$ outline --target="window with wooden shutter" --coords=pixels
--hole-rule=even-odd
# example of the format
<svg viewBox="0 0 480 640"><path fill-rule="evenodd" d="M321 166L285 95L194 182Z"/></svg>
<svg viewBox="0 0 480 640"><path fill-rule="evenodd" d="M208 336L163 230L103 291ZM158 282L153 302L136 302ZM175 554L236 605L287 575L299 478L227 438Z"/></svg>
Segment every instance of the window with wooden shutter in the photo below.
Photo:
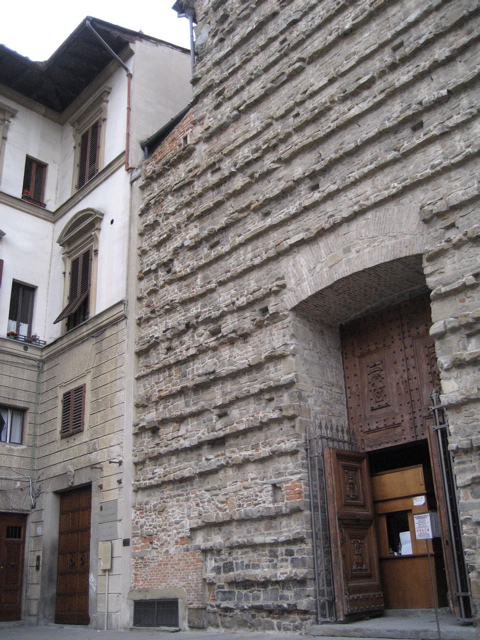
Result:
<svg viewBox="0 0 480 640"><path fill-rule="evenodd" d="M89 315L90 301L91 276L92 248L89 248L71 261L69 295L68 304L54 322L54 324L66 318L67 320L67 330L72 329L88 319Z"/></svg>
<svg viewBox="0 0 480 640"><path fill-rule="evenodd" d="M85 404L86 384L70 390L62 395L62 401L61 438L63 438L74 434L83 431L84 426Z"/></svg>
<svg viewBox="0 0 480 640"><path fill-rule="evenodd" d="M25 164L25 168L22 193L22 199L43 207L45 207L44 200L44 193L47 165L27 156Z"/></svg>
<svg viewBox="0 0 480 640"><path fill-rule="evenodd" d="M81 135L80 144L79 166L77 188L81 187L85 184L97 174L99 169L100 141L100 119L93 124Z"/></svg>
<svg viewBox="0 0 480 640"><path fill-rule="evenodd" d="M7 330L7 334L13 333L19 336L29 337L31 334L35 288L14 281L12 285Z"/></svg>
<svg viewBox="0 0 480 640"><path fill-rule="evenodd" d="M72 129L75 150L74 169L72 176L72 186L74 190L80 189L96 176L104 165L105 135L109 96L111 88L105 87L88 105L75 114L74 118L70 122Z"/></svg>

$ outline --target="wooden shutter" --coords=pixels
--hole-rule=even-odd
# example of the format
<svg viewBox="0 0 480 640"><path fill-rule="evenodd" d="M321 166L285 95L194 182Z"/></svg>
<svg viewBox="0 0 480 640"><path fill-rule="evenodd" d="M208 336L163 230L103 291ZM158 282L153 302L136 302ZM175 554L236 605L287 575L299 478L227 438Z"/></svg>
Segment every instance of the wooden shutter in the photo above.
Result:
<svg viewBox="0 0 480 640"><path fill-rule="evenodd" d="M100 142L100 121L98 120L81 136L80 147L80 155L79 166L78 183L77 188L81 187L98 173L99 148Z"/></svg>
<svg viewBox="0 0 480 640"><path fill-rule="evenodd" d="M71 262L69 297L68 303L59 316L55 319L54 324L64 319L72 316L79 310L82 305L85 307L78 321L72 324L75 326L87 318L89 309L89 302L88 298L91 284L91 273L92 249L90 248Z"/></svg>
<svg viewBox="0 0 480 640"><path fill-rule="evenodd" d="M47 165L27 156L25 166L22 195L22 199L33 202L33 203L45 206L43 203L44 198L44 194L46 171Z"/></svg>
<svg viewBox="0 0 480 640"><path fill-rule="evenodd" d="M61 438L66 437L75 433L82 431L84 426L85 398L86 386L82 385L63 394L62 403L62 411Z"/></svg>
<svg viewBox="0 0 480 640"><path fill-rule="evenodd" d="M80 256L81 260L79 267L79 275L78 292L78 296L82 296L84 293L89 291L90 287L91 263L91 249L89 249Z"/></svg>
<svg viewBox="0 0 480 640"><path fill-rule="evenodd" d="M76 300L78 293L78 288L80 267L81 255L71 261L70 279L69 296L69 302L73 302Z"/></svg>
<svg viewBox="0 0 480 640"><path fill-rule="evenodd" d="M33 308L35 289L19 283L13 282L12 287L9 311L9 322L15 322L14 330L23 335L30 335L33 313ZM11 324L8 325L13 328Z"/></svg>

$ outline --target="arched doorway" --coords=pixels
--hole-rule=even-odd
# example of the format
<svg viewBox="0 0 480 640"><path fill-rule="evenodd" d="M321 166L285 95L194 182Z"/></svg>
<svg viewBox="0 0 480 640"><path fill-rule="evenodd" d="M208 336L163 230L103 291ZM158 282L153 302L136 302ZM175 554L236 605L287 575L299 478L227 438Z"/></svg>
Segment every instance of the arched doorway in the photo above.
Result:
<svg viewBox="0 0 480 640"><path fill-rule="evenodd" d="M385 607L389 609L418 609L447 605L447 584L442 546L439 536L430 541L416 539L413 519L420 514L444 512L445 498L438 468L438 457L431 408L432 392L439 392L439 378L433 342L429 334L431 322L428 294L423 294L341 326L341 335L349 425L359 452L369 457L373 521L376 537L376 553Z"/></svg>
<svg viewBox="0 0 480 640"><path fill-rule="evenodd" d="M311 329L310 340L315 330L312 318L340 332L347 409L352 442L346 446L355 453L339 451L320 433L327 482L326 489L337 620L346 620L380 610L384 607L403 609L448 605L460 617L464 617L458 594L466 591L459 582L459 572L466 576L462 550L455 546L461 536L455 535L449 512L456 501L454 483L447 479L432 410L431 392L440 390L434 343L429 334L431 324L430 301L419 256L411 256L369 268L338 281L309 297L295 308ZM438 512L442 536L427 545L414 539L413 518L426 511ZM327 348L315 344L318 353L333 352L335 344L331 341ZM433 564L433 592L430 586L428 554ZM317 413L327 420L329 407L325 403ZM319 390L322 386L322 372L316 371ZM400 597L400 591L409 593L411 599Z"/></svg>

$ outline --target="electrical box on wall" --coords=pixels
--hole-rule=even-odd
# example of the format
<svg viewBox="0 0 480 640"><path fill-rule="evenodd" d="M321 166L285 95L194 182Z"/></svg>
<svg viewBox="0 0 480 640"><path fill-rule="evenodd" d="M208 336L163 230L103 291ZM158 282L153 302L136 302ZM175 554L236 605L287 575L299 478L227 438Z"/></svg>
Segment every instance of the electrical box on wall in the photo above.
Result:
<svg viewBox="0 0 480 640"><path fill-rule="evenodd" d="M104 571L110 571L112 567L112 541L103 541L99 543L99 549L100 569Z"/></svg>

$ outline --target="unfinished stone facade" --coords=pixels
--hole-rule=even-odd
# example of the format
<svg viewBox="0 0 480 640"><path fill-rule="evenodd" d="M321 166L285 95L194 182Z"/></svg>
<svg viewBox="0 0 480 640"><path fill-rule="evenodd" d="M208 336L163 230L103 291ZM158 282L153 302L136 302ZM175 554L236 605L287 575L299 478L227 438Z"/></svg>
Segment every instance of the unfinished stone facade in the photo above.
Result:
<svg viewBox="0 0 480 640"><path fill-rule="evenodd" d="M480 602L479 518L480 514L479 415L480 300L478 152L480 143L478 114L479 4L470 0L395 1L299 0L281 1L197 0L197 50L193 108L175 133L144 166L144 203L140 213L137 419L134 428L133 590L167 598L173 588L189 613L182 625L300 631L315 620L318 579L314 570L306 437L326 424L346 425L347 413L339 328L348 321L429 291L436 351L449 424L465 550L474 604ZM454 594L449 590L449 605L455 611Z"/></svg>

